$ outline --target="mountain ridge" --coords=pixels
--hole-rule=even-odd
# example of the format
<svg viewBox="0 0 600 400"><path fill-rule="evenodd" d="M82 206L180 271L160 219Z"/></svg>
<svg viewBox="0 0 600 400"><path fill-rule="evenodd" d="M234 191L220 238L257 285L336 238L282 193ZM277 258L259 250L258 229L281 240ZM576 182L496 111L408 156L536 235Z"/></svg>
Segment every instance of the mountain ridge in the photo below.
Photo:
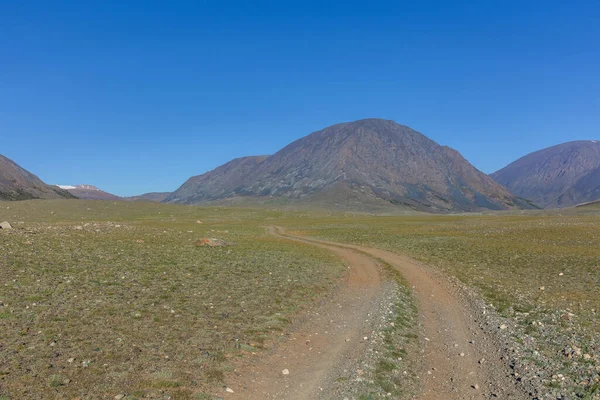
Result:
<svg viewBox="0 0 600 400"><path fill-rule="evenodd" d="M12 160L0 154L0 200L8 200L47 199L61 199L59 198L69 199L74 198L69 192L45 183L38 177L32 173L26 170Z"/></svg>
<svg viewBox="0 0 600 400"><path fill-rule="evenodd" d="M388 120L376 119L365 119L359 121L340 123L312 133L289 144L271 156L246 157L233 160L205 174L192 177L163 202L191 204L239 197L278 198L293 201L308 201L315 196L324 196L324 192L332 192L329 197L335 197L335 191L353 196L365 202L380 202L428 211L470 211L484 209L530 208L530 204L514 196L507 190L470 164L456 150L438 144L415 130ZM340 198L338 204L346 199Z"/></svg>
<svg viewBox="0 0 600 400"><path fill-rule="evenodd" d="M124 199L119 196L109 193L100 189L95 186L88 184L80 184L76 185L54 185L67 191L77 198L84 200L107 200L120 201Z"/></svg>
<svg viewBox="0 0 600 400"><path fill-rule="evenodd" d="M156 202L160 202L164 200L167 196L171 194L171 192L150 192L144 193L139 195L123 197L122 199L126 201L135 201Z"/></svg>
<svg viewBox="0 0 600 400"><path fill-rule="evenodd" d="M515 194L529 199L546 208L556 208L567 207L600 199L600 141L594 140L578 140L552 146L529 153L490 175L496 182L505 186Z"/></svg>

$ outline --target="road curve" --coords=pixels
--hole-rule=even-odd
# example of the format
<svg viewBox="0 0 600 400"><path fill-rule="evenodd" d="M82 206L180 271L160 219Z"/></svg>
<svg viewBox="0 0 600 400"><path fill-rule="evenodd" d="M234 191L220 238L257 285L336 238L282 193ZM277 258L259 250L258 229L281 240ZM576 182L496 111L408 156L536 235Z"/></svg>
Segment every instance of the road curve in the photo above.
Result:
<svg viewBox="0 0 600 400"><path fill-rule="evenodd" d="M445 277L429 268L407 257L385 250L296 236L286 233L284 229L279 227L271 227L270 232L279 236L327 248L342 256L341 249L356 252L384 261L400 272L412 287L418 304L422 329L423 357L420 385L422 389L416 399L429 400L491 399L496 398L520 400L529 398L517 384L502 357L502 352L491 334L482 329L481 310L476 310L472 304L467 301L463 293Z"/></svg>
<svg viewBox="0 0 600 400"><path fill-rule="evenodd" d="M264 356L251 358L227 380L233 392L223 392L223 398L228 399L258 400L277 399L301 400L308 399L330 399L328 389L331 385L333 371L355 360L366 351L367 344L362 338L370 334L369 315L381 297L381 281L378 262L371 257L356 251L330 245L308 242L304 239L285 236L287 240L293 240L328 249L345 261L349 268L345 284L323 304L303 314L302 321L289 332L283 335L275 342L273 352ZM269 228L272 234L282 237L274 228Z"/></svg>

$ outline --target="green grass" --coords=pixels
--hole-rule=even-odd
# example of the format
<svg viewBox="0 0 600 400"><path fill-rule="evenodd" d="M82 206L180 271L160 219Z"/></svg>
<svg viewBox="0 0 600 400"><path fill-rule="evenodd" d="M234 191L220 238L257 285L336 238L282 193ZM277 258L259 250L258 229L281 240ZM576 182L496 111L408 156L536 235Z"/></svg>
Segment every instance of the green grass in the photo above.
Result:
<svg viewBox="0 0 600 400"><path fill-rule="evenodd" d="M538 363L548 363L546 374L553 375L565 359L563 350L575 345L592 357L587 366L581 356L566 371L566 385L582 396L593 390L600 377L600 371L596 366L600 365L600 227L600 214L587 212L581 214L570 211L564 215L557 213L536 213L521 215L406 216L402 217L347 216L334 216L304 223L290 220L288 226L299 234L387 249L411 256L457 277L469 286L477 288L486 300L504 316L513 320L521 327L516 333L515 341L522 340L521 332L534 338L536 345L532 350Z"/></svg>
<svg viewBox="0 0 600 400"><path fill-rule="evenodd" d="M297 312L334 286L345 270L342 263L324 250L276 238L266 234L262 224L270 219L283 217L281 211L189 207L141 203L77 201L30 201L0 204L0 220L9 220L15 229L0 234L0 314L0 395L23 399L32 391L46 398L79 396L109 398L123 392L139 398L162 391L176 398L192 398L197 393L208 393L223 382L228 366L249 352L268 347L270 338L286 326ZM233 242L234 246L213 248L197 247L193 243L201 237L214 237Z"/></svg>
<svg viewBox="0 0 600 400"><path fill-rule="evenodd" d="M240 356L264 349L297 312L335 286L346 268L326 250L267 236L264 226L282 225L304 235L383 248L408 255L436 267L478 289L485 300L518 325L516 341L533 337L535 345L524 355L537 365L546 365L549 385L570 386L583 398L598 396L600 340L600 215L590 208L577 212L447 216L372 216L269 209L176 206L147 203L76 201L0 202L0 221L8 220L16 229L0 233L0 330L0 397L21 398L27 390L45 397L110 397L127 392L132 399L155 395L161 391L179 399L210 397ZM405 350L393 344L416 339L413 331L400 329L388 331L388 348L376 373L378 385L402 391L402 384L387 361L404 356ZM236 246L203 249L192 244L201 237L220 238ZM574 345L593 358L589 360L565 358L563 351ZM401 318L414 314L407 302L396 313ZM564 373L567 383L551 383L550 375Z"/></svg>

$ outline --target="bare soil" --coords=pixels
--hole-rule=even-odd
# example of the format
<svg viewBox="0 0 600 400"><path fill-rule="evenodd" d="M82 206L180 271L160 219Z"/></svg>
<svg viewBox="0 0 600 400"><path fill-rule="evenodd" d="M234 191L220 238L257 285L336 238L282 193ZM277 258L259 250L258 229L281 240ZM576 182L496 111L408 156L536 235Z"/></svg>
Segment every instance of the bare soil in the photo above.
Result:
<svg viewBox="0 0 600 400"><path fill-rule="evenodd" d="M315 243L313 245L329 249L344 260L350 268L344 286L325 303L316 309L307 311L291 331L283 335L280 341L269 355L251 362L239 371L238 376L228 381L235 393L225 393L227 398L252 399L315 399L326 394L331 372L345 359L354 358L360 355L366 345L364 338L370 334L368 316L374 303L378 299L381 282L379 267L372 258L359 252L329 245ZM289 239L309 243L303 239L286 236ZM281 236L275 229L271 227L271 233ZM290 374L283 374L284 369Z"/></svg>
<svg viewBox="0 0 600 400"><path fill-rule="evenodd" d="M400 272L412 287L419 307L422 345L419 367L420 389L415 398L424 400L473 399L525 399L530 398L512 375L506 360L506 351L492 332L502 328L485 326L485 311L476 307L453 282L435 270L393 252L365 247L299 237L288 234L281 228L268 228L272 234L328 249L345 260L351 269L346 284L326 303L306 314L266 357L258 357L237 371L237 376L231 383L236 386L235 393L225 393L225 398L256 399L302 399L337 398L327 387L332 387L332 372L340 365L348 366L348 361L359 357L364 348L369 329L368 322L372 306L377 301L381 284L378 260L384 261Z"/></svg>

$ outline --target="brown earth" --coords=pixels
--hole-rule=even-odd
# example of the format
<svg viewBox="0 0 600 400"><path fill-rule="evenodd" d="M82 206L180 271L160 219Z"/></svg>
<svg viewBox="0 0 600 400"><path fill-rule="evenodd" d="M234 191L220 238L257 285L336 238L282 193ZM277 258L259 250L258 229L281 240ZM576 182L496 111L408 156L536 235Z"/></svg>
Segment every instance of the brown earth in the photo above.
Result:
<svg viewBox="0 0 600 400"><path fill-rule="evenodd" d="M238 378L230 382L231 387L235 387L235 393L229 395L225 398L250 399L306 399L319 398L327 386L330 373L342 359L356 357L367 344L363 339L371 332L365 323L373 303L377 299L381 280L377 263L371 258L361 253L327 245L313 244L319 247L327 248L343 259L350 268L344 287L318 309L307 312L301 319L300 323L278 343L271 354L248 365L239 372ZM309 243L303 239L284 236L293 240ZM271 227L270 232L279 235L275 229ZM286 376L282 371L286 369L290 372Z"/></svg>
<svg viewBox="0 0 600 400"><path fill-rule="evenodd" d="M332 387L332 371L357 359L364 350L368 327L365 323L380 293L381 279L379 272L378 260L384 261L402 273L407 282L411 285L419 307L422 345L420 368L420 392L415 398L424 400L503 399L530 399L511 375L502 347L492 331L501 327L484 328L484 311L476 308L456 285L433 269L389 251L299 237L288 234L281 228L268 228L274 235L328 249L344 259L350 268L347 284L317 309L307 312L289 333L285 334L270 354L254 359L236 371L236 376L230 383L235 393L224 393L224 398L255 399L322 399L337 398L327 387Z"/></svg>

